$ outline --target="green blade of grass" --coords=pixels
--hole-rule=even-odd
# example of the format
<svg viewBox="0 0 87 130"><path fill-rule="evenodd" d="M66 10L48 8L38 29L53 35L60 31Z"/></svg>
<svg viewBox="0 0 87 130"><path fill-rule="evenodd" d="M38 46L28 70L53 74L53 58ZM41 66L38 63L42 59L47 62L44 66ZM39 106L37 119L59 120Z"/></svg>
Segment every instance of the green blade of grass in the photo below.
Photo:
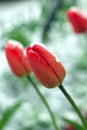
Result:
<svg viewBox="0 0 87 130"><path fill-rule="evenodd" d="M4 130L3 129L7 124L9 122L13 115L18 109L22 104L22 101L18 101L20 102L17 102L9 108L4 112L2 117L0 121L0 130Z"/></svg>
<svg viewBox="0 0 87 130"><path fill-rule="evenodd" d="M73 126L76 130L84 130L84 127L80 124L72 120L68 119L64 117L62 119L67 123L68 123Z"/></svg>

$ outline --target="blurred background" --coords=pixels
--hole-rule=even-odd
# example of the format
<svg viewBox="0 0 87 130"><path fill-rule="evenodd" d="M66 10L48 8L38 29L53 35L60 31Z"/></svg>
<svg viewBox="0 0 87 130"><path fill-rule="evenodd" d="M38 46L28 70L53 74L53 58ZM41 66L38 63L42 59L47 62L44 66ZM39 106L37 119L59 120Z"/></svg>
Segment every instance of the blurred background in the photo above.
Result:
<svg viewBox="0 0 87 130"><path fill-rule="evenodd" d="M16 40L21 42L25 48L32 42L38 41L46 45L48 49L55 53L58 57L64 66L66 70L66 76L64 80L63 84L67 90L73 98L79 107L85 117L85 112L87 105L87 34L75 34L72 29L66 15L66 10L73 6L77 6L87 17L87 0L0 0L0 130L54 130L48 111L47 110L30 83L28 82L26 78L18 78L14 76L9 67L4 53L4 47L7 40L12 39ZM34 80L40 90L47 100L54 114L60 129L60 130L64 130L65 125L71 120L80 122L79 118L71 106L57 87L53 89L48 89L42 86L36 79L32 73L31 76Z"/></svg>

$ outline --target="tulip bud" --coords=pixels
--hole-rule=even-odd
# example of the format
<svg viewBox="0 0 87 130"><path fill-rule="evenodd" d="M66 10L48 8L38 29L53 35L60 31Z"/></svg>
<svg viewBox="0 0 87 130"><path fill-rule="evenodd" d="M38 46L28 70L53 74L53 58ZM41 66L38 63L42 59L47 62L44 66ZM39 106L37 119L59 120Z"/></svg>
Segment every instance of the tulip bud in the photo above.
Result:
<svg viewBox="0 0 87 130"><path fill-rule="evenodd" d="M53 54L42 45L40 44L35 44L33 45L28 47L26 51L27 56L32 69L32 70L36 76L39 81L45 86L48 88L52 88L56 86L61 84L65 76L65 70L61 63L59 61L54 54Z"/></svg>
<svg viewBox="0 0 87 130"><path fill-rule="evenodd" d="M12 71L16 76L20 77L28 75L31 71L29 63L27 58L25 54L25 52L22 45L18 42L13 40L9 40L6 44L5 49L6 58L7 58L9 65Z"/></svg>
<svg viewBox="0 0 87 130"><path fill-rule="evenodd" d="M67 11L67 15L68 19L71 24L74 31L74 32L79 33L83 33L87 31L87 17L86 19L84 15L83 17L83 15L77 8L73 7L68 10Z"/></svg>
<svg viewBox="0 0 87 130"><path fill-rule="evenodd" d="M67 124L64 128L64 130L75 130L73 126L69 124Z"/></svg>

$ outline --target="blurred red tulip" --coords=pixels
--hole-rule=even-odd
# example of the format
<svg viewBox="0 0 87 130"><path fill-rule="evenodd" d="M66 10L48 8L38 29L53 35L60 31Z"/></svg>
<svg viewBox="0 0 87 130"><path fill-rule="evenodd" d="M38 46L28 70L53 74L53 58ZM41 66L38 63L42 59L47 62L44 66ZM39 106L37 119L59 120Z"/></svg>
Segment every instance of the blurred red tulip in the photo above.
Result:
<svg viewBox="0 0 87 130"><path fill-rule="evenodd" d="M75 130L73 126L69 124L67 124L64 129L67 130Z"/></svg>
<svg viewBox="0 0 87 130"><path fill-rule="evenodd" d="M83 15L77 8L73 7L67 10L67 15L68 19L71 24L74 31L74 32L79 33L83 33L87 31L87 18L84 16Z"/></svg>
<svg viewBox="0 0 87 130"><path fill-rule="evenodd" d="M87 122L87 109L86 107L84 114L85 112L85 118Z"/></svg>
<svg viewBox="0 0 87 130"><path fill-rule="evenodd" d="M65 76L65 70L61 63L59 61L56 57L55 55L54 55L43 46L44 45L39 44L35 44L33 45L28 47L26 51L27 56L32 69L35 74L37 78L42 84L48 88L52 88L56 86L61 84Z"/></svg>
<svg viewBox="0 0 87 130"><path fill-rule="evenodd" d="M5 49L5 53L9 64L12 71L16 76L20 77L28 75L31 71L29 63L25 53L22 45L20 45L22 44L18 42L13 40L9 40L6 44Z"/></svg>

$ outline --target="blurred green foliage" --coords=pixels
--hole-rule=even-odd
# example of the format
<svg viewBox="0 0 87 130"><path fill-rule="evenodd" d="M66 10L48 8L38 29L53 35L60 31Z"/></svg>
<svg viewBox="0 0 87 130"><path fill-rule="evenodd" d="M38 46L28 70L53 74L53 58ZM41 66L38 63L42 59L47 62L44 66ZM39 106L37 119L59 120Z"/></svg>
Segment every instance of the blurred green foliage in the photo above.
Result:
<svg viewBox="0 0 87 130"><path fill-rule="evenodd" d="M69 124L75 128L75 130L85 130L83 126L79 123L77 122L64 117L61 119L65 120L63 121L67 123L65 124Z"/></svg>
<svg viewBox="0 0 87 130"><path fill-rule="evenodd" d="M13 116L22 104L22 101L17 101L16 103L7 109L5 111L2 115L2 118L0 120L0 130L3 130L4 128L7 124L7 122L8 124L10 120L11 121L12 116Z"/></svg>
<svg viewBox="0 0 87 130"><path fill-rule="evenodd" d="M79 58L76 64L76 69L84 71L87 71L87 50L84 50L83 53Z"/></svg>
<svg viewBox="0 0 87 130"><path fill-rule="evenodd" d="M5 31L5 36L4 34L2 35L8 39L12 39L16 40L20 42L25 46L29 45L31 43L32 39L31 40L32 34L33 34L35 30L38 25L38 21L35 21L33 20L25 23L23 23L16 25L14 25L12 29L10 31L6 32Z"/></svg>

